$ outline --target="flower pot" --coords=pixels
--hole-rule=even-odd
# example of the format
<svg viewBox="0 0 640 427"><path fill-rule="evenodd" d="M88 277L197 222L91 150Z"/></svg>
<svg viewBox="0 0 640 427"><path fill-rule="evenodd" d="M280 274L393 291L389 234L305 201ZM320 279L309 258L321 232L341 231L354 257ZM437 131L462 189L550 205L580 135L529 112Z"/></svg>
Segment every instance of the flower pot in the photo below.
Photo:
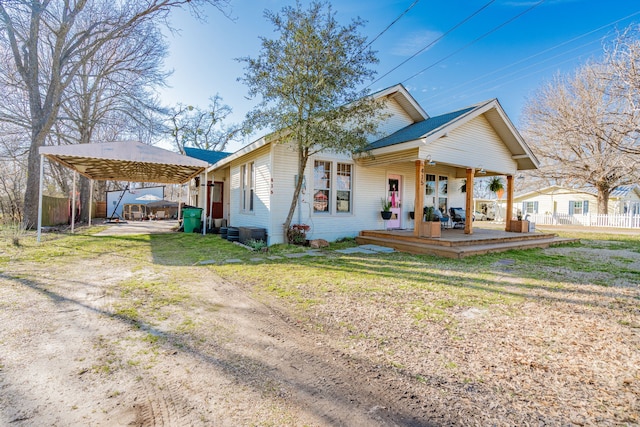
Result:
<svg viewBox="0 0 640 427"><path fill-rule="evenodd" d="M390 211L381 211L380 213L383 220L387 220L391 219L393 213Z"/></svg>
<svg viewBox="0 0 640 427"><path fill-rule="evenodd" d="M529 221L525 220L512 220L510 224L510 231L513 232L529 232Z"/></svg>
<svg viewBox="0 0 640 427"><path fill-rule="evenodd" d="M430 221L423 221L419 224L420 230L420 237L441 238L441 226L440 222Z"/></svg>
<svg viewBox="0 0 640 427"><path fill-rule="evenodd" d="M410 219L413 220L414 220L415 216L415 212L414 211L410 211L409 214Z"/></svg>

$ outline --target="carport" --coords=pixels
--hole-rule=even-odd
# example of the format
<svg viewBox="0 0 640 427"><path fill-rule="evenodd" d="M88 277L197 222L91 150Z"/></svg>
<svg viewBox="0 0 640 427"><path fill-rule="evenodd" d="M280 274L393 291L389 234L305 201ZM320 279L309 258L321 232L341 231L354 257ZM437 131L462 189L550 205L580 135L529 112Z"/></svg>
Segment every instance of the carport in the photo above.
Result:
<svg viewBox="0 0 640 427"><path fill-rule="evenodd" d="M40 147L39 152L41 156L37 236L38 243L41 237L42 217L42 206L44 167L44 157L61 164L73 170L74 174L73 206L75 206L75 173L79 173L90 180L90 190L92 198L94 180L107 180L172 184L184 184L202 173L206 183L205 171L208 166L207 162L149 145L134 141ZM207 204L207 195L205 190L203 206ZM202 227L202 233L206 235L206 227ZM74 219L72 214L72 225Z"/></svg>

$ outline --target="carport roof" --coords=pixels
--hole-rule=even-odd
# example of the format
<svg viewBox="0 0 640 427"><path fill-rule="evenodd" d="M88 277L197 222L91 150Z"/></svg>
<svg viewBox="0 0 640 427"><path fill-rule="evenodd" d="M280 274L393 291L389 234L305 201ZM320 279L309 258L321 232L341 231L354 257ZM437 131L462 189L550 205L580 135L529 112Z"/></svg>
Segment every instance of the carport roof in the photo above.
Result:
<svg viewBox="0 0 640 427"><path fill-rule="evenodd" d="M62 164L93 180L107 180L162 183L184 183L203 172L209 164L205 161L200 160L163 149L134 141L40 147L39 152L51 160Z"/></svg>

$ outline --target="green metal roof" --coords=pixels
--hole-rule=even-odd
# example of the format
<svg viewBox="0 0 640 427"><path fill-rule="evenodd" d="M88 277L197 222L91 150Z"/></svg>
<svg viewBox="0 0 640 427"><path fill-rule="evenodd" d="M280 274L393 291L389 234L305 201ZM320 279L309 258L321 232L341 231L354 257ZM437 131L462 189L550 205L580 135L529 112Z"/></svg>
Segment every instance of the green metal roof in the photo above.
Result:
<svg viewBox="0 0 640 427"><path fill-rule="evenodd" d="M205 161L210 164L214 164L220 160L230 155L231 153L219 151L208 150L189 147L184 147L185 154L190 157Z"/></svg>
<svg viewBox="0 0 640 427"><path fill-rule="evenodd" d="M463 115L478 107L474 106L437 116L415 123L403 128L388 136L373 142L367 146L366 151L390 146L418 139L441 127L446 125Z"/></svg>

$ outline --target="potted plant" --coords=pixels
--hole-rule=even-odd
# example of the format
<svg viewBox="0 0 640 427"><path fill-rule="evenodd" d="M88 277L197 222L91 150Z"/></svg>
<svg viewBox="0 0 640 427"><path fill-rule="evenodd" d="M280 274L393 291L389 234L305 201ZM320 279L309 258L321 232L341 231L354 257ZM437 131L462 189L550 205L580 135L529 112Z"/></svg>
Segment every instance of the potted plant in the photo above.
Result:
<svg viewBox="0 0 640 427"><path fill-rule="evenodd" d="M426 237L437 238L441 237L441 223L440 218L437 214L434 206L428 206L423 208L423 220L420 225L420 237Z"/></svg>
<svg viewBox="0 0 640 427"><path fill-rule="evenodd" d="M517 215L517 220L512 220L510 226L510 231L513 232L529 232L529 228L530 222L527 220L523 220L522 218L522 214L519 212Z"/></svg>
<svg viewBox="0 0 640 427"><path fill-rule="evenodd" d="M385 199L381 199L382 207L382 211L380 212L383 220L387 220L391 219L392 215L391 208L391 203L390 201Z"/></svg>

